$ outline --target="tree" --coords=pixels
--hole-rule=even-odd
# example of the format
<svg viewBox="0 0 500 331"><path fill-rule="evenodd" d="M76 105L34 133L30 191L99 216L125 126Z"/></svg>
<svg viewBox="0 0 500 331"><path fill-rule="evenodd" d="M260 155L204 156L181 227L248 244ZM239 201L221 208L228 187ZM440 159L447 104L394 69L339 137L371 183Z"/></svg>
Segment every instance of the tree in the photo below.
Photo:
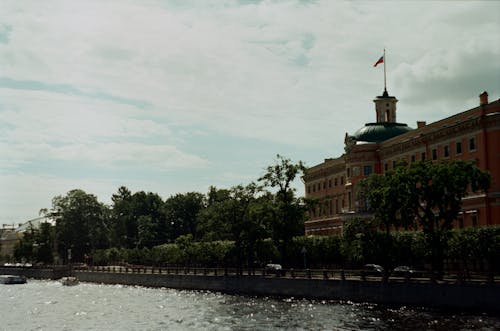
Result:
<svg viewBox="0 0 500 331"><path fill-rule="evenodd" d="M374 212L375 219L383 225L387 236L389 236L391 227L397 228L402 227L407 230L413 227L415 217L413 208L409 204L412 199L408 199L412 187L412 183L407 175L408 170L406 163L401 163L395 169L384 174L374 174L360 181L358 195L362 200L366 201L369 209Z"/></svg>
<svg viewBox="0 0 500 331"><path fill-rule="evenodd" d="M49 264L53 263L54 259L53 254L53 250L55 235L55 231L54 226L47 222L42 222L37 232L36 240L37 246L36 258L37 262L41 262L45 264Z"/></svg>
<svg viewBox="0 0 500 331"><path fill-rule="evenodd" d="M231 190L225 189L218 189L212 186L209 190L206 208L201 209L197 215L197 233L199 238L204 241L232 240L230 228L231 221L229 216L229 212L227 212L229 202L232 198L231 194Z"/></svg>
<svg viewBox="0 0 500 331"><path fill-rule="evenodd" d="M197 215L206 205L205 197L203 194L196 192L190 192L183 194L177 194L168 198L165 202L164 210L166 219L167 242L171 242L181 235L192 234L195 239L198 239L197 230Z"/></svg>
<svg viewBox="0 0 500 331"><path fill-rule="evenodd" d="M198 218L198 232L203 234L204 240L230 240L234 242L236 259L239 264L246 260L247 265L251 265L256 258L255 253L255 245L258 240L263 240L267 234L261 218L260 209L261 200L257 196L262 189L254 183L252 183L246 186L238 185L218 195L224 199L213 199L210 205L199 213Z"/></svg>
<svg viewBox="0 0 500 331"><path fill-rule="evenodd" d="M95 249L104 248L108 247L109 229L108 221L109 217L109 212L106 206L98 201L95 195L85 193L83 190L76 189L68 192L65 196L56 196L52 202L52 208L48 213L56 222L55 229L57 246L59 254L67 261L69 260L69 250L71 250L71 261L83 261L84 255L89 253Z"/></svg>
<svg viewBox="0 0 500 331"><path fill-rule="evenodd" d="M36 250L35 252L36 243L37 231L30 222L26 229L23 233L22 238L15 244L13 253L16 261L21 261L23 260L31 262L36 262Z"/></svg>
<svg viewBox="0 0 500 331"><path fill-rule="evenodd" d="M448 233L462 208L462 200L470 192L486 191L491 185L491 176L486 172L482 171L471 162L457 161L436 163L426 162L420 162L413 164L408 170L408 180L412 188L407 194L414 213L432 249L432 261L433 269L441 275L443 267L443 253Z"/></svg>
<svg viewBox="0 0 500 331"><path fill-rule="evenodd" d="M375 214L383 220L388 230L391 225L403 225L407 228L413 225L420 227L423 231L431 251L433 270L441 274L443 265L443 252L448 233L462 208L462 199L470 192L486 191L490 187L491 178L489 174L480 170L470 162L458 161L434 163L428 161L412 163L409 167L403 166L381 176L375 175L364 182L364 194Z"/></svg>
<svg viewBox="0 0 500 331"><path fill-rule="evenodd" d="M154 193L141 191L132 194L127 188L123 186L119 188L118 193L112 196L113 206L113 212L112 241L115 246L125 248L150 247L164 243L167 237L166 224L166 219L163 200L159 195Z"/></svg>
<svg viewBox="0 0 500 331"><path fill-rule="evenodd" d="M414 227L414 223L415 216L412 209L408 204L412 201L408 198L411 187L407 173L407 167L406 163L400 163L395 169L384 174L374 174L362 180L359 184L358 197L366 202L368 209L374 212L375 220L377 224L371 224L374 232L377 227L382 225L385 231L385 235L380 242L380 249L383 253L381 263L387 271L393 262L395 253L393 247L394 247L393 238L390 234L391 228L397 228L402 227L406 230Z"/></svg>
<svg viewBox="0 0 500 331"><path fill-rule="evenodd" d="M305 216L305 207L301 199L295 197L295 189L291 186L296 177L302 175L306 169L304 164L300 160L298 163L294 163L289 159L278 154L275 163L266 168L266 172L259 180L266 186L277 190L275 197L275 205L272 211L271 222L273 239L280 248L282 254L282 258L287 259L286 249L293 237L303 233L303 224Z"/></svg>
<svg viewBox="0 0 500 331"><path fill-rule="evenodd" d="M111 238L110 238L112 245L116 247L129 248L135 247L138 234L137 224L132 213L132 193L127 187L121 186L118 190L118 192L112 195L112 225Z"/></svg>

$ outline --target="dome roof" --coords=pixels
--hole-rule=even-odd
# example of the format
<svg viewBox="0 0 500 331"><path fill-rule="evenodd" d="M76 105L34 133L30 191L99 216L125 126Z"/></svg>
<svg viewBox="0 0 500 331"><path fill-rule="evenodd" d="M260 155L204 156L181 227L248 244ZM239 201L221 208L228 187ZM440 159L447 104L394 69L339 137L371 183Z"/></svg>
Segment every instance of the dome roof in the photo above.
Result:
<svg viewBox="0 0 500 331"><path fill-rule="evenodd" d="M413 130L413 129L407 126L407 124L390 122L381 122L377 123L368 123L363 127L356 131L353 135L356 141L361 142L369 142L378 143Z"/></svg>

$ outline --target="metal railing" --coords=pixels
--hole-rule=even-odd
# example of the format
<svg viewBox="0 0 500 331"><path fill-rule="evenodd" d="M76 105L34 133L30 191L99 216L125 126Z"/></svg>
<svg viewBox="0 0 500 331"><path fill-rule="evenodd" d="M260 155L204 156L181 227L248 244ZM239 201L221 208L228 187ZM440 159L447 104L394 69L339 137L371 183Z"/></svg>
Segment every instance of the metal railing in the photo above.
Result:
<svg viewBox="0 0 500 331"><path fill-rule="evenodd" d="M347 280L372 282L431 283L445 284L468 283L496 283L500 282L500 277L499 273L485 272L466 273L459 271L451 271L447 272L440 277L429 271L421 271L416 274L407 273L393 274L374 273L369 271L348 269L292 269L270 270L263 268L241 268L233 267L219 268L197 267L156 267L137 265L114 265L110 266L96 266L75 268L74 271L88 272L126 273L135 274L176 275L231 277L252 277L275 278L308 279L338 280L343 281Z"/></svg>

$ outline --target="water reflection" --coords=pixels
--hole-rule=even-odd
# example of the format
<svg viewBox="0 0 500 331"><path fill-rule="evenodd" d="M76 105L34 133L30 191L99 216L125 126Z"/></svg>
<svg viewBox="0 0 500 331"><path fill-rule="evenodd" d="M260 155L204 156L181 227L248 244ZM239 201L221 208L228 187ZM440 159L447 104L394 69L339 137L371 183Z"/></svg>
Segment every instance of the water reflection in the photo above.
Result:
<svg viewBox="0 0 500 331"><path fill-rule="evenodd" d="M119 285L112 286L83 283L73 287L65 287L57 282L49 281L31 281L27 284L12 286L0 286L0 310L2 314L0 329L5 330L493 330L500 329L500 318L484 315L455 315L422 309L392 308L368 304L356 304L348 302L312 301L289 298L285 299L245 297L213 293L123 286Z"/></svg>

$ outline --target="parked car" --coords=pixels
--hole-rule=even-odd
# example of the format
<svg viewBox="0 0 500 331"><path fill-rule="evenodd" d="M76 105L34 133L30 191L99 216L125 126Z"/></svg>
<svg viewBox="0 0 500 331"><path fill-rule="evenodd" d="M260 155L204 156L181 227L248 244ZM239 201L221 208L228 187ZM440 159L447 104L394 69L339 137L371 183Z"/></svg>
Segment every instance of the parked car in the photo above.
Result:
<svg viewBox="0 0 500 331"><path fill-rule="evenodd" d="M285 275L285 272L280 264L267 264L265 267L265 272L267 275L271 274L279 276Z"/></svg>
<svg viewBox="0 0 500 331"><path fill-rule="evenodd" d="M362 270L363 271L365 275L372 276L382 276L384 273L384 269L382 266L375 264L365 264Z"/></svg>
<svg viewBox="0 0 500 331"><path fill-rule="evenodd" d="M407 275L411 277L416 277L422 274L422 273L409 266L403 265L401 266L397 266L397 267L393 269L392 274L393 276L402 277L406 277Z"/></svg>

